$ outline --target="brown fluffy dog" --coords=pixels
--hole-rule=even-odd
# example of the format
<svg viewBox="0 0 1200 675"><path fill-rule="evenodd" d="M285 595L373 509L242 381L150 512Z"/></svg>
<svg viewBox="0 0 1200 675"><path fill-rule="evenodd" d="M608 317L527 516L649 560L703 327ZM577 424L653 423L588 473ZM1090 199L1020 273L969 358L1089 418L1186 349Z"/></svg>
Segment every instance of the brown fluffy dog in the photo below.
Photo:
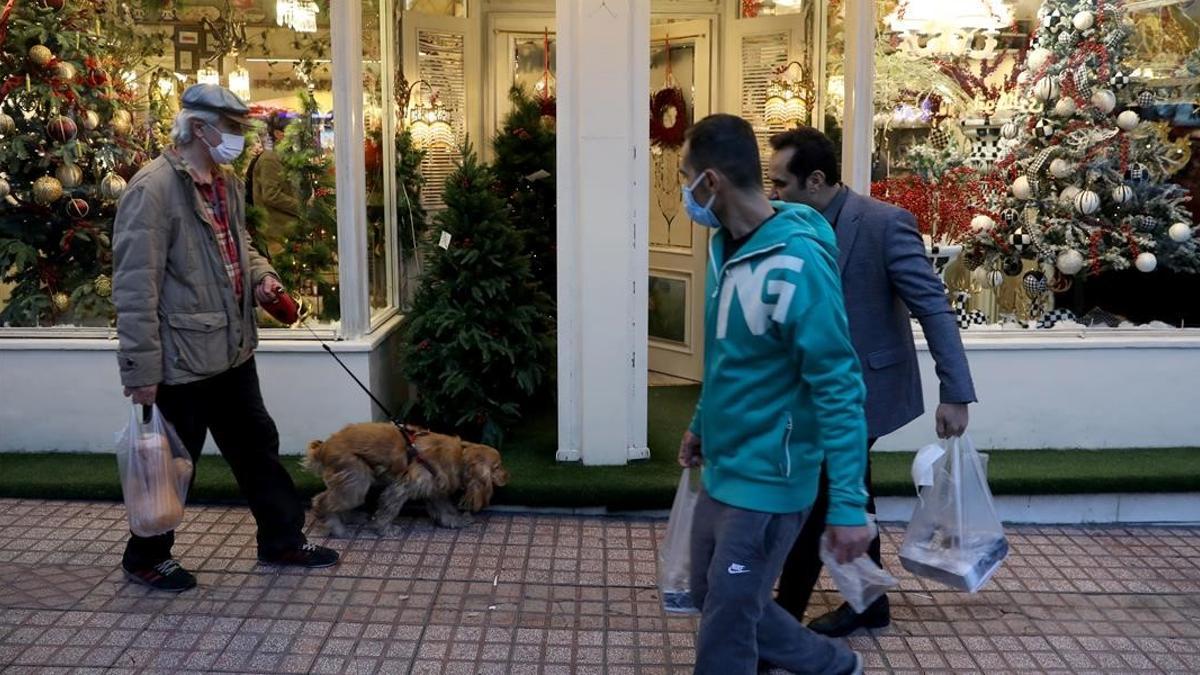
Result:
<svg viewBox="0 0 1200 675"><path fill-rule="evenodd" d="M464 442L459 438L422 431L415 432L414 444L421 461L409 461L407 440L397 427L390 423L351 424L323 441L314 441L309 445L305 467L322 478L327 489L313 499L313 515L327 525L334 536L345 536L341 515L362 505L371 485L384 486L372 523L380 534L386 534L405 503L411 499L423 499L434 522L443 527L461 527L472 522L469 514L483 510L491 500L495 486L506 486L509 476L498 451L488 446ZM457 507L453 501L459 495Z"/></svg>

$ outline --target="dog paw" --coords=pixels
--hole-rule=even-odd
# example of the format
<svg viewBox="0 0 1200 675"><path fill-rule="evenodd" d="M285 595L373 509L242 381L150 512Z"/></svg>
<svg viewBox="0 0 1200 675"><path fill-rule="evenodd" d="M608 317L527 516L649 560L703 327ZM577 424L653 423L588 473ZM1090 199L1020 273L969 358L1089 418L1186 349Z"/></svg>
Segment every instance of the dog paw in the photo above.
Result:
<svg viewBox="0 0 1200 675"><path fill-rule="evenodd" d="M391 523L372 522L372 528L379 538L389 538L398 536L399 532L399 528Z"/></svg>

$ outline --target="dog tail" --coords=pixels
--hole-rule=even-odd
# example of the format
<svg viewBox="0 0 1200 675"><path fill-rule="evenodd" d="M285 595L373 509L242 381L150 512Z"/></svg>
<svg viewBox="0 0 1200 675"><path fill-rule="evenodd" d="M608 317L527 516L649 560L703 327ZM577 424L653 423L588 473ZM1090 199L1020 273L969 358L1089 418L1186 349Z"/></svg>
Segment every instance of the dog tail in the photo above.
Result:
<svg viewBox="0 0 1200 675"><path fill-rule="evenodd" d="M313 440L308 446L307 453L301 463L303 468L318 476L323 476L324 466L321 460L325 443L320 440Z"/></svg>

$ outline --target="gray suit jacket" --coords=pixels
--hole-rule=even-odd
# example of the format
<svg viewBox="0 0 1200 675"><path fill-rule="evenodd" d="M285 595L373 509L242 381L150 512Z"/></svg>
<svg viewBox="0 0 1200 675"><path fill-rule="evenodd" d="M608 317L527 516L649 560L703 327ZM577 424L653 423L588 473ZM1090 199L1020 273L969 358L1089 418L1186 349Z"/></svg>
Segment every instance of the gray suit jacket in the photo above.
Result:
<svg viewBox="0 0 1200 675"><path fill-rule="evenodd" d="M861 361L868 393L866 411L870 438L878 438L895 431L924 413L922 388L910 317L918 318L936 364L941 403L969 403L977 400L956 320L940 280L930 264L913 215L902 209L850 191L838 219L837 234L840 267L852 340Z"/></svg>

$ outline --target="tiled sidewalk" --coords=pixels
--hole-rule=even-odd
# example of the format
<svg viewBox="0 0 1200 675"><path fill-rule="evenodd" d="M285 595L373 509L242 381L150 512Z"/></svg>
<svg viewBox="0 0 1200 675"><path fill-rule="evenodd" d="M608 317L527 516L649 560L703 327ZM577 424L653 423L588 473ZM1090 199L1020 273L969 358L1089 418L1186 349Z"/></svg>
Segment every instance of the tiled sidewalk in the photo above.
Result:
<svg viewBox="0 0 1200 675"><path fill-rule="evenodd" d="M178 537L177 556L200 577L201 588L178 596L153 594L125 583L117 569L127 527L119 504L0 500L0 673L39 672L540 673L648 673L691 672L694 621L662 615L654 586L656 547L664 522L642 519L492 514L462 532L436 529L423 519L407 519L398 538L379 540L368 533L331 543L345 554L338 568L313 572L280 571L255 564L253 524L245 508L193 507ZM1013 554L987 590L974 597L947 591L902 574L902 590L893 596L893 628L850 640L866 656L870 672L1200 672L1200 529L1015 528L1010 531ZM884 552L893 570L900 529L885 530ZM836 601L828 592L818 599L827 607Z"/></svg>

